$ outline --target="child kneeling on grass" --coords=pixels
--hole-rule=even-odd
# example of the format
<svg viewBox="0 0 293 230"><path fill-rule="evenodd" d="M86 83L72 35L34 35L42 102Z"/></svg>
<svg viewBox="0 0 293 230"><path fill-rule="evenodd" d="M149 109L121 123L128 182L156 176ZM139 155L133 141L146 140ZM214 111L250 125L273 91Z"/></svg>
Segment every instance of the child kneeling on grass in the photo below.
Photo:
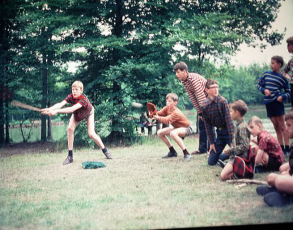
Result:
<svg viewBox="0 0 293 230"><path fill-rule="evenodd" d="M252 116L248 122L249 128L251 133L253 137L257 137L257 143L255 143L255 152L256 150L255 165L256 165L255 172L270 171L277 171L281 165L285 162L285 157L281 147L278 141L267 131L263 129L262 122L260 118L256 116Z"/></svg>
<svg viewBox="0 0 293 230"><path fill-rule="evenodd" d="M246 159L248 158L248 154L250 143L250 132L244 119L244 117L248 109L248 108L245 102L241 100L238 100L230 104L230 113L232 120L236 121L237 122L234 130L234 134L233 143L231 148L227 150L225 150L223 154L229 155L229 159L227 163L224 167L221 173L221 179L224 180L232 179L234 176L233 169L233 165L235 157L236 156L241 157Z"/></svg>
<svg viewBox="0 0 293 230"><path fill-rule="evenodd" d="M162 110L158 111L156 115L153 116L153 118L161 123L166 124L171 124L171 126L158 130L157 134L162 141L166 144L169 149L169 153L165 156L163 158L177 157L177 153L176 151L167 137L168 134L179 146L182 150L184 155L184 160L191 160L191 155L187 150L184 143L182 138L183 138L193 133L191 126L190 128L190 123L182 112L176 106L178 102L178 98L177 94L173 93L169 93L166 97L166 106Z"/></svg>
<svg viewBox="0 0 293 230"><path fill-rule="evenodd" d="M107 150L104 145L100 137L96 134L95 130L94 115L94 108L87 97L83 92L83 84L79 81L75 81L72 85L72 93L67 96L64 100L56 104L49 108L42 109L42 114L45 115L53 116L59 113L72 113L68 126L67 132L68 140L68 155L63 164L64 165L68 164L73 162L73 151L74 133L75 129L80 121L85 119L87 122L88 130L88 134L90 138L94 140L97 145L101 148L107 159L111 159L111 154ZM60 109L67 104L67 103L71 103L71 107Z"/></svg>
<svg viewBox="0 0 293 230"><path fill-rule="evenodd" d="M258 194L264 196L264 201L268 206L275 207L279 207L289 205L293 205L293 142L291 142L290 151L289 161L288 166L286 165L287 170L280 173L282 174L271 173L268 175L267 180L269 186L263 185L257 187L256 190ZM285 115L286 126L286 130L287 130L290 138L293 138L293 113L292 111ZM281 172L281 166L280 169Z"/></svg>

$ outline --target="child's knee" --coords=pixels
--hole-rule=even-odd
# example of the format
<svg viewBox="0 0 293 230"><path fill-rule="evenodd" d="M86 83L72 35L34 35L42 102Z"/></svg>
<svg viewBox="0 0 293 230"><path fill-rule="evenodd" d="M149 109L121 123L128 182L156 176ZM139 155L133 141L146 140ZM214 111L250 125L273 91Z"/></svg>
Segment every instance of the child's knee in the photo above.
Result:
<svg viewBox="0 0 293 230"><path fill-rule="evenodd" d="M286 177L282 176L279 176L275 178L275 187L278 189L286 186L286 180L283 179Z"/></svg>
<svg viewBox="0 0 293 230"><path fill-rule="evenodd" d="M157 131L157 136L161 137L162 135L162 129Z"/></svg>
<svg viewBox="0 0 293 230"><path fill-rule="evenodd" d="M170 137L173 139L177 137L178 137L178 136L177 132L173 131L170 132Z"/></svg>
<svg viewBox="0 0 293 230"><path fill-rule="evenodd" d="M94 138L98 135L94 132L89 132L88 135L91 139L96 139Z"/></svg>
<svg viewBox="0 0 293 230"><path fill-rule="evenodd" d="M69 133L73 133L75 129L73 127L69 126L67 128L67 132Z"/></svg>
<svg viewBox="0 0 293 230"><path fill-rule="evenodd" d="M225 172L223 171L225 170L222 170L220 176L221 180L225 181L226 179L227 181L227 176Z"/></svg>
<svg viewBox="0 0 293 230"><path fill-rule="evenodd" d="M267 177L267 181L270 186L274 186L275 185L275 181L278 175L274 173L270 173Z"/></svg>

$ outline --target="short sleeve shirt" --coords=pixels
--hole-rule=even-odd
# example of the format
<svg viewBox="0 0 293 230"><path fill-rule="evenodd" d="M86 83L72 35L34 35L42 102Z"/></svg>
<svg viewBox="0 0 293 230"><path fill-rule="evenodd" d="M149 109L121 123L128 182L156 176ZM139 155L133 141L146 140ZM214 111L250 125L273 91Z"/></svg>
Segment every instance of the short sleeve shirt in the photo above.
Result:
<svg viewBox="0 0 293 230"><path fill-rule="evenodd" d="M83 94L79 97L78 98L74 98L72 94L69 94L65 99L66 102L71 104L72 106L78 103L79 103L83 106L81 108L73 112L75 118L78 122L84 119L87 119L89 116L92 109L92 105L86 95L82 93Z"/></svg>
<svg viewBox="0 0 293 230"><path fill-rule="evenodd" d="M278 141L268 132L264 130L263 130L258 137L258 144L260 149L263 150L269 154L269 156L270 156L277 159L279 161L277 162L284 163L285 161L285 157L281 147Z"/></svg>

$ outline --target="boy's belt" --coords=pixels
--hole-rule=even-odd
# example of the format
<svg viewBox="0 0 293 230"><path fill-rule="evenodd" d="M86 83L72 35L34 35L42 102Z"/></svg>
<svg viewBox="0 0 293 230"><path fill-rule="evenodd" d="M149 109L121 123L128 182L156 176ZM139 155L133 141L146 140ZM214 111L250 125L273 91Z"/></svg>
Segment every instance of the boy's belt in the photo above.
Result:
<svg viewBox="0 0 293 230"><path fill-rule="evenodd" d="M217 127L217 130L221 131L227 129L227 127L223 126L219 127Z"/></svg>

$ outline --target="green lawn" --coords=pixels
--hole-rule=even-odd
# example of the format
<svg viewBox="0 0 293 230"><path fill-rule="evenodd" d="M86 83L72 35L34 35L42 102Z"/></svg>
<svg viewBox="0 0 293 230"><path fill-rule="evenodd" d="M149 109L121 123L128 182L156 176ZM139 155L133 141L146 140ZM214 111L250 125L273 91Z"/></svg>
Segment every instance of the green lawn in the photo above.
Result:
<svg viewBox="0 0 293 230"><path fill-rule="evenodd" d="M173 159L161 159L168 152L163 143L155 137L146 138L145 144L122 148L109 148L113 156L113 160L106 160L100 150L87 149L75 150L74 163L63 167L62 163L67 155L66 151L48 153L48 152L31 153L27 148L27 154L6 156L4 148L0 150L0 165L1 169L0 180L1 187L0 204L0 229L143 229L176 228L236 225L276 223L286 223L293 222L293 206L280 208L271 208L265 205L263 198L257 195L255 191L257 185L250 185L240 188L219 179L221 168L217 166L208 166L206 155L194 156L190 162L183 162L182 152L174 145L180 156ZM82 168L82 162L87 160L102 161L107 167L93 170ZM185 138L187 149L191 151L197 149L198 141L195 135ZM265 180L268 174L256 174L255 179L260 180Z"/></svg>

